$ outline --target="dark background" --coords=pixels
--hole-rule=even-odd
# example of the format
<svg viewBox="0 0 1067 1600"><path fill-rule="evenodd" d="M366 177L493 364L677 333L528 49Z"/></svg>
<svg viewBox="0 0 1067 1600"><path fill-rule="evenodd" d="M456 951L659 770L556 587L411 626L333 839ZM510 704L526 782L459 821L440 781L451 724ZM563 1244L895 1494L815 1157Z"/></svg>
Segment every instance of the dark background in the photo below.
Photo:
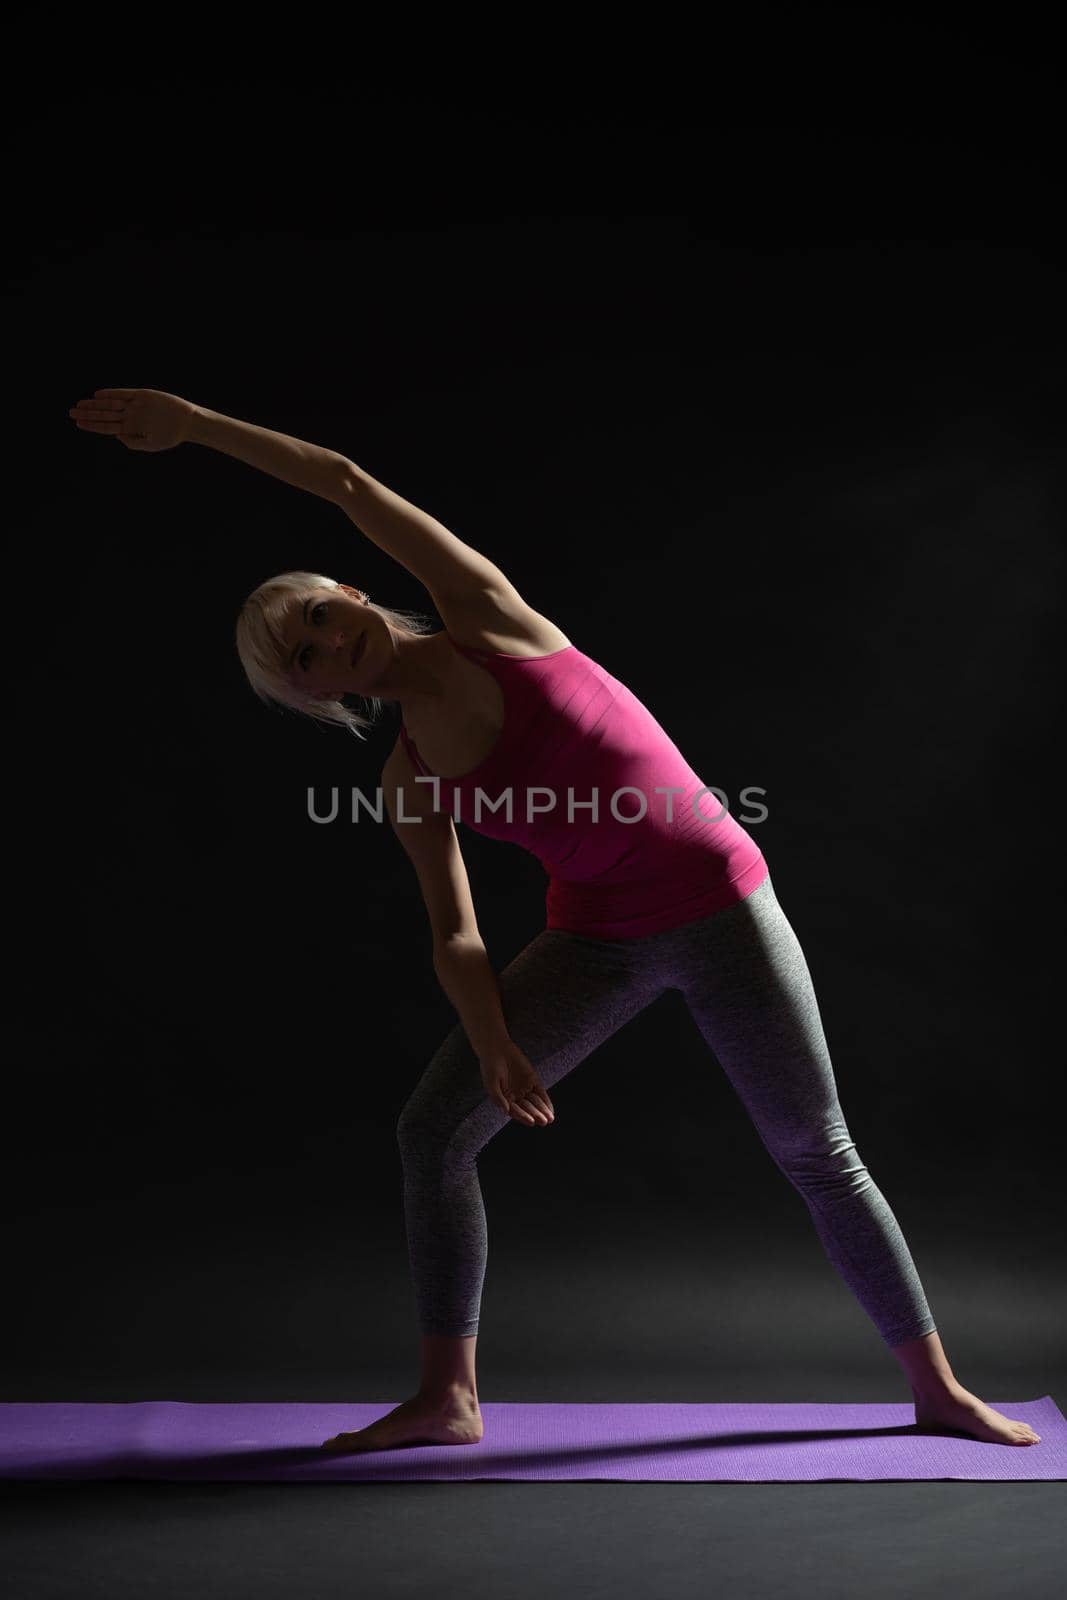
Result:
<svg viewBox="0 0 1067 1600"><path fill-rule="evenodd" d="M308 785L374 788L399 720L390 707L366 743L261 706L244 683L232 636L241 599L271 573L309 567L435 617L428 594L332 506L196 444L149 456L76 430L66 410L101 386L151 386L345 453L499 563L526 598L643 699L708 784L765 787L768 820L750 825L809 960L851 1134L904 1229L957 1377L990 1402L1064 1396L1061 1141L1062 808L1057 762L1063 565L1064 265L1051 107L1036 52L989 39L946 87L918 50L883 82L842 74L839 99L679 96L515 101L494 81L479 101L367 84L348 102L291 79L227 85L160 76L116 115L103 115L86 80L11 117L9 206L20 245L6 264L12 366L8 607L16 614L15 815L9 835L13 1057L6 1073L4 1399L404 1399L416 1383L418 1344L404 1238L396 1116L456 1015L435 982L418 881L389 828L308 820ZM479 1158L491 1234L478 1360L483 1400L910 1400L904 1376L824 1255L803 1202L774 1167L677 994L636 1017L555 1088L552 1129L505 1128ZM483 936L498 970L543 927L544 873L533 858L460 829Z"/></svg>

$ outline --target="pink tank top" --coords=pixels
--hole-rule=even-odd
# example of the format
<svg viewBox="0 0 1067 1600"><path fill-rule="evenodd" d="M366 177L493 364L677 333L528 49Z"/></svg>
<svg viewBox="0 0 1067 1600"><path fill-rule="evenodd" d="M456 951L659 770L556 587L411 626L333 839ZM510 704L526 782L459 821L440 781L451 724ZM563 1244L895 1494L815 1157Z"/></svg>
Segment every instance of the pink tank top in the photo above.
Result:
<svg viewBox="0 0 1067 1600"><path fill-rule="evenodd" d="M547 871L546 926L605 940L650 935L701 918L749 896L770 871L758 845L703 783L650 712L624 684L572 644L547 656L523 657L472 649L451 639L452 647L492 672L504 693L504 725L486 760L457 779L439 779L430 788L438 809L485 835L519 844L538 858ZM399 734L418 774L433 778L402 722Z"/></svg>

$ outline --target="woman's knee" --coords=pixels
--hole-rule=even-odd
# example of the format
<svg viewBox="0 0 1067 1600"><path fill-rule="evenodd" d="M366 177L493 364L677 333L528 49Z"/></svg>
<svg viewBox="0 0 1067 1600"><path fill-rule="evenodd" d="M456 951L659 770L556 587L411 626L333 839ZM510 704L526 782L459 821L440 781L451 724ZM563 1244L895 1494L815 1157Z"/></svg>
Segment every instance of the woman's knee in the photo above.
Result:
<svg viewBox="0 0 1067 1600"><path fill-rule="evenodd" d="M417 1113L416 1097L413 1093L404 1105L398 1117L396 1125L396 1139L402 1150L407 1146L420 1138L420 1120Z"/></svg>
<svg viewBox="0 0 1067 1600"><path fill-rule="evenodd" d="M785 1175L799 1190L828 1191L865 1190L871 1182L869 1173L861 1154L847 1131L820 1130L809 1130L807 1137L776 1142L772 1149L773 1157Z"/></svg>
<svg viewBox="0 0 1067 1600"><path fill-rule="evenodd" d="M407 1148L424 1148L436 1144L445 1145L454 1132L459 1120L452 1108L448 1097L431 1092L424 1075L400 1110L396 1126L396 1139L402 1151Z"/></svg>
<svg viewBox="0 0 1067 1600"><path fill-rule="evenodd" d="M401 1148L423 1151L436 1148L442 1151L459 1143L464 1124L469 1124L472 1112L485 1097L476 1059L469 1046L455 1040L448 1040L434 1056L401 1109L396 1126L396 1137Z"/></svg>

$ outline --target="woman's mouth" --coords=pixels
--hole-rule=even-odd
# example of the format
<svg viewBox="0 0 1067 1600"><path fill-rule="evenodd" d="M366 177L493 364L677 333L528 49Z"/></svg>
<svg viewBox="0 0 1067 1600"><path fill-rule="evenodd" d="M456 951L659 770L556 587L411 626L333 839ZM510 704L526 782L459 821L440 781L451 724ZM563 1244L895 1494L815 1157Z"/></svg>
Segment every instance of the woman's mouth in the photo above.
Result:
<svg viewBox="0 0 1067 1600"><path fill-rule="evenodd" d="M361 658L365 648L366 640L365 632L361 635L351 658L351 664L354 668Z"/></svg>

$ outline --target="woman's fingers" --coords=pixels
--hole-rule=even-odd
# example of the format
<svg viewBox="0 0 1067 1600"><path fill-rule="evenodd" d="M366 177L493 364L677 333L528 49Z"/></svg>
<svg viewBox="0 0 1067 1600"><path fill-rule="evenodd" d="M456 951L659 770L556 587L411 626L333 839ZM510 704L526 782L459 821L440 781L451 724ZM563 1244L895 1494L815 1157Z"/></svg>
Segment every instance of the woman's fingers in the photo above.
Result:
<svg viewBox="0 0 1067 1600"><path fill-rule="evenodd" d="M521 1109L527 1110L532 1106L536 1112L543 1116L549 1121L554 1120L554 1111L548 1098L541 1092L534 1090L525 1091L514 1097L514 1103L520 1105Z"/></svg>
<svg viewBox="0 0 1067 1600"><path fill-rule="evenodd" d="M93 396L84 398L77 402L77 408L81 408L100 411L104 413L120 411L137 398L137 391L132 389L123 389L105 388L94 391Z"/></svg>
<svg viewBox="0 0 1067 1600"><path fill-rule="evenodd" d="M511 1094L509 1098L509 1113L514 1118L526 1124L535 1123L536 1120L524 1102L524 1096L520 1094Z"/></svg>
<svg viewBox="0 0 1067 1600"><path fill-rule="evenodd" d="M104 397L94 399L83 399L74 407L69 410L69 416L81 426L91 431L106 432L116 432L120 429L124 419L126 408L126 401Z"/></svg>

